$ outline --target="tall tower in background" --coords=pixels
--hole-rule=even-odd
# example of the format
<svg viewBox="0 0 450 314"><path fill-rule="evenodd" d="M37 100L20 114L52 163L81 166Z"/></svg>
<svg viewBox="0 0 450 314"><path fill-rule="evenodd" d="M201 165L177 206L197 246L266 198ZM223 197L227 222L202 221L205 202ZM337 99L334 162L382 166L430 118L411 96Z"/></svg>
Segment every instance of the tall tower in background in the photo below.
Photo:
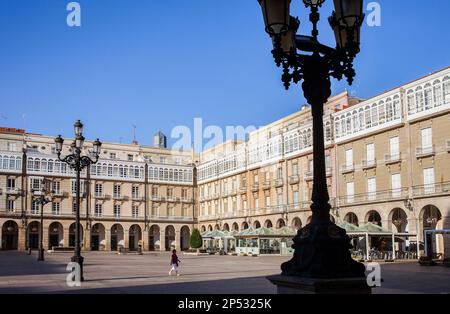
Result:
<svg viewBox="0 0 450 314"><path fill-rule="evenodd" d="M160 131L159 131L154 135L153 140L153 145L154 147L163 148L167 148L167 137Z"/></svg>

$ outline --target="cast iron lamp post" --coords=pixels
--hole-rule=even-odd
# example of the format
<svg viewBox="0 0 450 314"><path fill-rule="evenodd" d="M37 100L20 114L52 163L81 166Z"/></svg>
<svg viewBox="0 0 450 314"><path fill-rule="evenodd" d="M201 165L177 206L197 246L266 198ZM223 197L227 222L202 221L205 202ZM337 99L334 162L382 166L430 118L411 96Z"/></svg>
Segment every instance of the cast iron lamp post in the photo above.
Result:
<svg viewBox="0 0 450 314"><path fill-rule="evenodd" d="M351 258L350 251L350 240L344 229L340 228L330 221L330 211L329 196L327 188L324 141L323 118L323 107L331 93L330 77L340 80L345 76L351 85L354 77L353 61L360 50L360 31L364 17L362 10L363 0L334 0L335 10L328 20L335 34L336 49L319 43L317 25L320 19L319 10L325 0L303 0L305 7L310 9L310 20L312 24L312 36L296 35L300 25L299 19L290 16L290 0L258 0L263 12L266 32L271 36L273 44L272 54L278 67L283 69L282 81L287 90L292 82L297 83L303 81L302 86L305 98L311 106L313 121L313 137L314 179L311 208L312 212L312 222L299 230L294 240L295 253L291 260L281 265L282 275L323 279L364 277L365 267Z"/></svg>
<svg viewBox="0 0 450 314"><path fill-rule="evenodd" d="M39 196L35 201L38 205L39 203L41 208L40 221L40 237L38 253L38 261L44 261L44 256L43 235L43 228L44 206L50 202L51 202L51 199L45 197L46 193L48 192L46 188L46 183L44 180L42 183L41 189L36 191L39 191Z"/></svg>
<svg viewBox="0 0 450 314"><path fill-rule="evenodd" d="M93 150L91 153L92 159L88 156L81 156L81 152L85 139L82 134L83 129L83 125L79 120L74 123L75 135L75 139L71 146L73 153L64 157L61 157L61 153L64 141L60 134L55 140L56 149L59 160L68 164L76 173L76 228L74 256L72 257L71 261L77 263L80 267L80 280L84 282L83 271L83 261L84 259L81 255L81 241L80 237L81 233L80 214L80 173L84 168L96 163L99 158L100 150L102 143L97 139L93 144Z"/></svg>

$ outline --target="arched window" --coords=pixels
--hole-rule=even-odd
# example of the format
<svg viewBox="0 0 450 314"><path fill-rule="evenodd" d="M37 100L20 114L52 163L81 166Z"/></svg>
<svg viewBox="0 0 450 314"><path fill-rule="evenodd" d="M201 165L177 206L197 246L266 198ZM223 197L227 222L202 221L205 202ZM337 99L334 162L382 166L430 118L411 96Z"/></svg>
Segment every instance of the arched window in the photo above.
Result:
<svg viewBox="0 0 450 314"><path fill-rule="evenodd" d="M429 83L425 85L424 92L424 100L425 110L429 110L429 109L433 108L433 97L431 85Z"/></svg>
<svg viewBox="0 0 450 314"><path fill-rule="evenodd" d="M371 115L372 127L377 126L378 124L378 108L377 104L373 104L371 108Z"/></svg>
<svg viewBox="0 0 450 314"><path fill-rule="evenodd" d="M409 90L407 93L407 98L408 114L410 115L416 113L416 107L415 103L414 94L413 90Z"/></svg>
<svg viewBox="0 0 450 314"><path fill-rule="evenodd" d="M360 108L358 114L359 126L359 130L363 130L365 127L365 120L364 109L362 108Z"/></svg>
<svg viewBox="0 0 450 314"><path fill-rule="evenodd" d="M368 128L372 127L371 112L370 108L371 107L367 106L365 108L365 124L366 128Z"/></svg>
<svg viewBox="0 0 450 314"><path fill-rule="evenodd" d="M415 91L416 97L416 108L417 112L420 112L424 110L424 96L422 86L421 88L420 86L416 88L416 93Z"/></svg>
<svg viewBox="0 0 450 314"><path fill-rule="evenodd" d="M379 124L384 124L386 121L386 114L385 105L384 101L380 101L378 105L378 118Z"/></svg>
<svg viewBox="0 0 450 314"><path fill-rule="evenodd" d="M442 91L442 86L440 80L435 80L433 84L433 88L434 102L436 107L442 105L443 94Z"/></svg>
<svg viewBox="0 0 450 314"><path fill-rule="evenodd" d="M351 118L351 114L349 114L351 113L347 114L346 119L346 134L352 134L352 129Z"/></svg>
<svg viewBox="0 0 450 314"><path fill-rule="evenodd" d="M352 112L352 123L354 132L360 131L359 130L359 121L357 112L356 110Z"/></svg>
<svg viewBox="0 0 450 314"><path fill-rule="evenodd" d="M22 168L22 158L20 157L16 157L16 170L21 170Z"/></svg>
<svg viewBox="0 0 450 314"><path fill-rule="evenodd" d="M446 103L450 102L450 76L446 76L443 80L443 99L444 103Z"/></svg>
<svg viewBox="0 0 450 314"><path fill-rule="evenodd" d="M400 119L401 115L400 98L397 94L395 97L394 95L394 103L393 107L394 111L394 119Z"/></svg>
<svg viewBox="0 0 450 314"><path fill-rule="evenodd" d="M340 138L341 137L340 126L340 122L339 118L336 118L335 123L335 133L337 138Z"/></svg>
<svg viewBox="0 0 450 314"><path fill-rule="evenodd" d="M386 121L389 122L393 120L394 116L393 102L392 102L391 98L388 98L386 101Z"/></svg>

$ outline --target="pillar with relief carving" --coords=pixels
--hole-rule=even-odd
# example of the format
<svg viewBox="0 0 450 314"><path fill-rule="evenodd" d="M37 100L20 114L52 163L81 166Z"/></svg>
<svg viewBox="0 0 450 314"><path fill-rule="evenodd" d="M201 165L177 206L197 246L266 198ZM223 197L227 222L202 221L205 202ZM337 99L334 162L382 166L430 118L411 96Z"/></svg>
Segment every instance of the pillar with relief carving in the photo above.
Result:
<svg viewBox="0 0 450 314"><path fill-rule="evenodd" d="M111 233L110 229L106 229L105 232L105 251L111 251Z"/></svg>
<svg viewBox="0 0 450 314"><path fill-rule="evenodd" d="M165 249L166 243L165 230L166 229L162 228L160 230L160 251L166 251L166 247Z"/></svg>

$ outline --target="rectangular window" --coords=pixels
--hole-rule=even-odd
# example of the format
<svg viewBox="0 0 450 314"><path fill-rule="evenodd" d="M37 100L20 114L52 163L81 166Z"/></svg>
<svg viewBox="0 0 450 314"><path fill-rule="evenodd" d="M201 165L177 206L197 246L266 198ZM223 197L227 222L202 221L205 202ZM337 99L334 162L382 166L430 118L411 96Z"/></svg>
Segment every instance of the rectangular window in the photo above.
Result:
<svg viewBox="0 0 450 314"><path fill-rule="evenodd" d="M132 154L128 154L127 157L128 161L133 161L134 159L133 155Z"/></svg>
<svg viewBox="0 0 450 314"><path fill-rule="evenodd" d="M121 206L119 204L115 204L113 208L113 213L115 218L120 218L121 214Z"/></svg>
<svg viewBox="0 0 450 314"><path fill-rule="evenodd" d="M76 180L72 180L71 185L72 194L76 195L77 187ZM83 194L85 191L85 183L86 182L82 181L80 183L80 194Z"/></svg>
<svg viewBox="0 0 450 314"><path fill-rule="evenodd" d="M61 182L59 181L53 181L52 184L52 192L57 195L59 195L61 192Z"/></svg>
<svg viewBox="0 0 450 314"><path fill-rule="evenodd" d="M392 197L400 197L401 195L401 174L397 173L399 174L392 174L391 177L391 181Z"/></svg>
<svg viewBox="0 0 450 314"><path fill-rule="evenodd" d="M9 211L14 211L15 207L15 201L11 199L8 199L6 202L6 209Z"/></svg>
<svg viewBox="0 0 450 314"><path fill-rule="evenodd" d="M294 191L293 194L293 200L294 208L297 209L299 208L299 193L298 191Z"/></svg>
<svg viewBox="0 0 450 314"><path fill-rule="evenodd" d="M173 196L173 188L167 188L167 196L170 200Z"/></svg>
<svg viewBox="0 0 450 314"><path fill-rule="evenodd" d="M30 185L31 189L36 191L41 189L41 184L42 180L37 178L33 178L31 179L30 180Z"/></svg>
<svg viewBox="0 0 450 314"><path fill-rule="evenodd" d="M390 156L391 160L395 160L399 159L400 154L399 149L399 136L390 138Z"/></svg>
<svg viewBox="0 0 450 314"><path fill-rule="evenodd" d="M259 180L259 178L258 174L254 174L254 183L257 184L258 184Z"/></svg>
<svg viewBox="0 0 450 314"><path fill-rule="evenodd" d="M158 187L152 187L152 196L158 196Z"/></svg>
<svg viewBox="0 0 450 314"><path fill-rule="evenodd" d="M174 212L174 208L173 206L169 206L168 209L168 215L169 217L173 217L175 216Z"/></svg>
<svg viewBox="0 0 450 314"><path fill-rule="evenodd" d="M72 203L72 213L75 215L77 211L77 205L75 201Z"/></svg>
<svg viewBox="0 0 450 314"><path fill-rule="evenodd" d="M132 208L132 217L134 218L138 218L139 216L139 207L135 205Z"/></svg>
<svg viewBox="0 0 450 314"><path fill-rule="evenodd" d="M265 199L266 205L267 206L265 207L270 208L271 204L271 200L270 196L266 196L266 201Z"/></svg>
<svg viewBox="0 0 450 314"><path fill-rule="evenodd" d="M375 161L375 147L374 143L371 143L366 145L366 152L367 164L373 164Z"/></svg>
<svg viewBox="0 0 450 314"><path fill-rule="evenodd" d="M278 169L277 167L277 178L278 180L282 180L283 176L282 169L280 166Z"/></svg>
<svg viewBox="0 0 450 314"><path fill-rule="evenodd" d="M103 184L99 183L96 183L95 186L95 196L100 197L103 195Z"/></svg>
<svg viewBox="0 0 450 314"><path fill-rule="evenodd" d="M352 149L348 149L345 154L346 156L346 165L347 169L349 169L353 167L353 151Z"/></svg>
<svg viewBox="0 0 450 314"><path fill-rule="evenodd" d="M39 214L40 206L37 200L32 200L31 207L31 213L34 214Z"/></svg>
<svg viewBox="0 0 450 314"><path fill-rule="evenodd" d="M136 198L135 199L139 198L139 186L133 186L132 189L132 198Z"/></svg>
<svg viewBox="0 0 450 314"><path fill-rule="evenodd" d="M423 169L424 187L424 192L427 194L434 193L435 191L435 181L434 168L425 168L427 169Z"/></svg>
<svg viewBox="0 0 450 314"><path fill-rule="evenodd" d="M292 174L293 176L297 176L298 174L298 165L297 163L293 163L292 166Z"/></svg>
<svg viewBox="0 0 450 314"><path fill-rule="evenodd" d="M367 185L368 199L371 200L375 200L376 198L376 178L374 177L367 179Z"/></svg>
<svg viewBox="0 0 450 314"><path fill-rule="evenodd" d="M258 196L254 196L254 209L258 209L259 207L259 200Z"/></svg>
<svg viewBox="0 0 450 314"><path fill-rule="evenodd" d="M428 150L431 150L432 146L432 131L431 126L430 128L426 128L421 130L421 135L422 151L425 152Z"/></svg>
<svg viewBox="0 0 450 314"><path fill-rule="evenodd" d="M102 206L103 208L102 204L95 204L95 213L94 211L95 217L102 217L102 208L103 210Z"/></svg>
<svg viewBox="0 0 450 314"><path fill-rule="evenodd" d="M278 193L277 196L277 204L278 206L282 206L284 204L283 199L283 193Z"/></svg>
<svg viewBox="0 0 450 314"><path fill-rule="evenodd" d="M116 158L116 153L111 152L109 155L110 157L110 159L115 160Z"/></svg>
<svg viewBox="0 0 450 314"><path fill-rule="evenodd" d="M7 189L10 190L14 190L16 186L16 179L14 178L8 178L7 181Z"/></svg>
<svg viewBox="0 0 450 314"><path fill-rule="evenodd" d="M347 197L347 202L352 203L354 200L354 182L348 182L346 183Z"/></svg>
<svg viewBox="0 0 450 314"><path fill-rule="evenodd" d="M249 209L248 208L247 200L244 200L243 203L243 209L245 210Z"/></svg>
<svg viewBox="0 0 450 314"><path fill-rule="evenodd" d="M60 215L60 203L58 202L53 202L52 205L52 214L55 215Z"/></svg>
<svg viewBox="0 0 450 314"><path fill-rule="evenodd" d="M114 197L119 198L121 197L121 185L117 184L115 184L113 189Z"/></svg>

